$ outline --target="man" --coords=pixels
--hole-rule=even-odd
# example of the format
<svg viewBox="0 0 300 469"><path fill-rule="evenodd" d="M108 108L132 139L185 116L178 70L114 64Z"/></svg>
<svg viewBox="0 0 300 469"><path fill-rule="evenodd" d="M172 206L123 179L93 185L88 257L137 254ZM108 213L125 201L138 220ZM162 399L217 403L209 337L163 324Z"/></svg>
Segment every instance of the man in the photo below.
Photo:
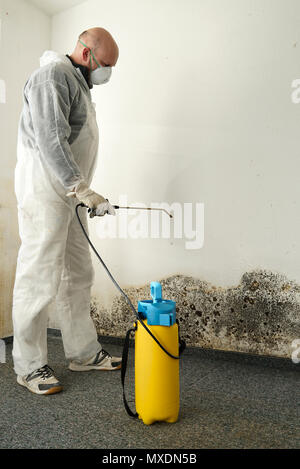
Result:
<svg viewBox="0 0 300 469"><path fill-rule="evenodd" d="M106 83L110 78L112 67L116 65L119 53L117 44L108 31L102 28L93 28L81 33L72 56L64 56L51 51L45 51L40 62L41 67L31 75L24 88L24 104L19 125L17 164L15 174L15 188L17 199L20 236L22 241L18 257L13 299L13 317L14 333L13 356L17 382L37 394L52 394L63 390L47 363L47 307L55 300L59 318L65 354L69 362L69 369L74 371L101 370L115 370L121 368L121 358L111 357L100 345L90 313L90 291L93 280L93 271L89 248L75 215L75 205L81 202L91 209L91 215L115 214L114 209L107 199L89 188L95 170L98 148L98 130L90 90L94 84ZM86 210L82 209L81 214L85 228L87 229Z"/></svg>

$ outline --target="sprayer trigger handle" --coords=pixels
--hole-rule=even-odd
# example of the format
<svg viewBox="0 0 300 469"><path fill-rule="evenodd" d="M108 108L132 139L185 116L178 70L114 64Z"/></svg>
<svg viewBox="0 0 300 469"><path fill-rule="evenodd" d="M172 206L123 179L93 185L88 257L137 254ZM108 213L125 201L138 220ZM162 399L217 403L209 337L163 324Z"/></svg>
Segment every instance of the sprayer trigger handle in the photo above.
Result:
<svg viewBox="0 0 300 469"><path fill-rule="evenodd" d="M121 208L117 205L112 205L114 209L118 209ZM107 200L106 198L107 202L109 202L108 198Z"/></svg>

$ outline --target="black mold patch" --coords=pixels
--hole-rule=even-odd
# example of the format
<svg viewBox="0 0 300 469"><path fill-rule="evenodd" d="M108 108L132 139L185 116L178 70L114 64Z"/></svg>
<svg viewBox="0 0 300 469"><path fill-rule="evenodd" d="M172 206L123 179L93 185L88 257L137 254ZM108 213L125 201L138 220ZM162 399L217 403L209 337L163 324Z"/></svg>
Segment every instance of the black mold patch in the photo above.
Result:
<svg viewBox="0 0 300 469"><path fill-rule="evenodd" d="M185 276L177 275L161 280L164 298L176 301L176 313L180 323L182 337L186 339L187 345L218 349L287 357L291 356L291 344L294 339L300 338L300 285L287 279L285 275L265 270L257 270L244 273L238 286L226 288L216 287L205 281ZM132 327L135 318L127 303L122 297L118 296L113 301L111 311L101 310L97 300L93 299L91 310L91 314L99 334L123 337L128 328ZM150 299L149 284L139 288L129 288L125 290L136 308L139 300Z"/></svg>

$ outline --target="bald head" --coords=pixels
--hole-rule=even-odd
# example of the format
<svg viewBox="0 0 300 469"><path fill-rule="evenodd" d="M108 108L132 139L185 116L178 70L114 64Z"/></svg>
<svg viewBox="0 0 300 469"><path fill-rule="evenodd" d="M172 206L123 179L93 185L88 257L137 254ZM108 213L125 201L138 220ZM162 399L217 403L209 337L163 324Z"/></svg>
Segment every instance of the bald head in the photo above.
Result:
<svg viewBox="0 0 300 469"><path fill-rule="evenodd" d="M71 58L77 63L89 67L91 56L92 58L92 69L98 68L91 54L91 50L101 66L115 66L119 56L119 50L115 41L109 32L103 28L95 27L87 30L80 34L79 38L73 53L72 52Z"/></svg>

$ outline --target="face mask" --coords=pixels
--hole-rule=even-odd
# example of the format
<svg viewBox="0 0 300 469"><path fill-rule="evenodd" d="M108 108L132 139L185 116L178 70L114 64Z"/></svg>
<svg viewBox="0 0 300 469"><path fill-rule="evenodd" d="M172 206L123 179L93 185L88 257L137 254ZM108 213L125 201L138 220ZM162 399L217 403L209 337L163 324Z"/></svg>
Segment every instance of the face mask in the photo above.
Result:
<svg viewBox="0 0 300 469"><path fill-rule="evenodd" d="M96 59L91 49L85 44L80 40L79 42L86 47L90 49L91 56L90 57L90 68L91 72L90 74L91 82L96 85L99 85L107 83L111 77L112 69L110 66L104 67L99 64ZM97 66L98 64L98 68L94 70L92 70L92 56Z"/></svg>
<svg viewBox="0 0 300 469"><path fill-rule="evenodd" d="M110 78L112 72L111 67L103 67L99 66L102 68L98 68L92 71L91 74L91 80L93 84L98 85L103 84L108 82Z"/></svg>

